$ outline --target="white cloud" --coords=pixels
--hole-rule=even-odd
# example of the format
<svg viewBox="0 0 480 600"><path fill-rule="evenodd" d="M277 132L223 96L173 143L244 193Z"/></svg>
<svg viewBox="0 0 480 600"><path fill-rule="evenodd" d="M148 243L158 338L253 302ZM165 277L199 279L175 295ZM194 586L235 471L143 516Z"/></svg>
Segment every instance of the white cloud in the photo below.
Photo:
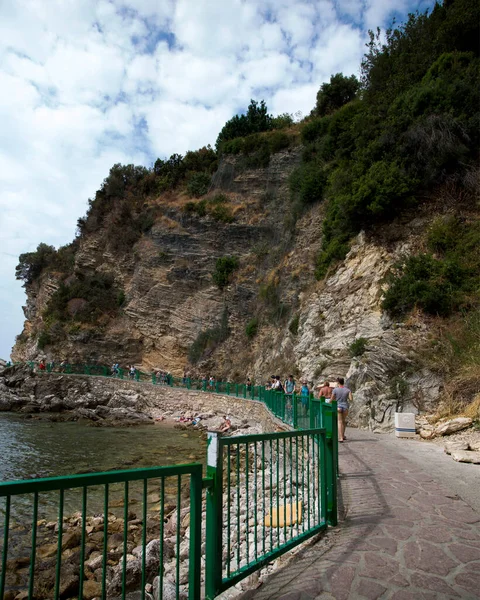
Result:
<svg viewBox="0 0 480 600"><path fill-rule="evenodd" d="M305 115L312 109L319 86L335 72L357 73L368 27L387 24L393 11L406 10L407 0L391 3L380 0L194 0L20 0L0 0L0 186L0 286L1 314L0 356L7 356L15 335L21 331L23 292L13 273L20 253L34 250L40 241L58 246L72 240L77 219L85 214L88 197L92 196L115 162L151 165L155 158L213 143L221 127L235 112L246 108L251 97L261 94L274 114L301 110ZM423 5L430 0L417 0Z"/></svg>

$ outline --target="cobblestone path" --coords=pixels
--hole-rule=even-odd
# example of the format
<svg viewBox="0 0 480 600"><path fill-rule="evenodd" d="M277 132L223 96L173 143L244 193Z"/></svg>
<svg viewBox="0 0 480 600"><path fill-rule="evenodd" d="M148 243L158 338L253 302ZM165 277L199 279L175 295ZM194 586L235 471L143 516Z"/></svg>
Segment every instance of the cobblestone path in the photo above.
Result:
<svg viewBox="0 0 480 600"><path fill-rule="evenodd" d="M452 600L480 600L480 515L429 473L427 463L423 469L381 442L380 436L349 429L348 440L340 448L341 523L338 529L330 531L327 537L299 552L296 558L270 576L259 589L244 593L241 600L363 600Z"/></svg>

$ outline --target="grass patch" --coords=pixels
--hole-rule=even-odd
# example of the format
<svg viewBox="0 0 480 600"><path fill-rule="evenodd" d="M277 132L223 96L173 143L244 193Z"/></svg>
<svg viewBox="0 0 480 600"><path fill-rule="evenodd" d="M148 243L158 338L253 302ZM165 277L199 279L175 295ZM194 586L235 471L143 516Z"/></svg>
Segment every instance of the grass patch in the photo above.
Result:
<svg viewBox="0 0 480 600"><path fill-rule="evenodd" d="M471 309L478 304L480 284L480 222L464 223L454 216L435 220L427 236L427 244L430 252L409 257L393 266L385 281L390 285L385 295L382 306L392 317L403 317L413 309L418 308L427 314L445 317L459 310Z"/></svg>
<svg viewBox="0 0 480 600"><path fill-rule="evenodd" d="M367 338L360 337L356 339L349 345L348 350L351 357L358 357L364 354L367 348L368 342Z"/></svg>
<svg viewBox="0 0 480 600"><path fill-rule="evenodd" d="M257 317L253 317L247 324L245 330L245 332L248 338L252 339L257 335L259 327L259 322Z"/></svg>
<svg viewBox="0 0 480 600"><path fill-rule="evenodd" d="M230 223L234 221L234 215L231 207L228 203L228 197L223 194L218 194L208 198L203 199L200 201L190 201L185 204L183 208L184 212L191 215L195 214L199 217L209 216L216 221L226 223Z"/></svg>

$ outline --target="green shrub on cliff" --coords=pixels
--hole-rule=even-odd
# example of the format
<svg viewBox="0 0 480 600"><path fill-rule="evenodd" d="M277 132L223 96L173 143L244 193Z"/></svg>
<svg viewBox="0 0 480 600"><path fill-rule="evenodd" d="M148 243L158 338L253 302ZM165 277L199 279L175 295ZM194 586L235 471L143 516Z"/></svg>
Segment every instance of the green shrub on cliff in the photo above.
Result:
<svg viewBox="0 0 480 600"><path fill-rule="evenodd" d="M230 333L228 325L228 312L225 307L222 314L221 320L218 326L206 329L200 332L195 340L190 347L188 353L189 360L192 364L196 364L198 361L212 353L219 345L227 339Z"/></svg>
<svg viewBox="0 0 480 600"><path fill-rule="evenodd" d="M394 317L402 317L416 307L431 315L447 316L459 308L468 309L478 305L480 288L480 222L465 222L454 216L436 219L427 235L427 243L432 254L421 254L410 257L396 264L385 279L389 286L385 294L382 307Z"/></svg>
<svg viewBox="0 0 480 600"><path fill-rule="evenodd" d="M358 96L358 82L340 74L332 76L330 83L322 85L312 117L302 128L301 135L304 146L302 165L292 176L292 188L306 203L326 201L326 214L323 224L322 248L317 259L316 277L324 277L330 264L343 258L348 250L349 240L362 229L370 229L385 221L390 221L406 209L424 200L426 188L447 184L453 173L459 178L476 164L480 135L480 80L479 37L480 5L472 0L457 0L433 7L432 13L410 15L406 23L385 32L384 36L372 33L362 65L361 90Z"/></svg>
<svg viewBox="0 0 480 600"><path fill-rule="evenodd" d="M37 342L37 349L42 350L52 342L51 336L46 332L42 331L38 337Z"/></svg>
<svg viewBox="0 0 480 600"><path fill-rule="evenodd" d="M200 173L197 172L192 175L189 180L187 186L187 190L190 196L197 197L197 198L207 193L210 185L211 178L209 174L200 172Z"/></svg>
<svg viewBox="0 0 480 600"><path fill-rule="evenodd" d="M246 335L249 339L253 339L257 334L259 325L259 322L257 317L253 317L247 324L245 330Z"/></svg>
<svg viewBox="0 0 480 600"><path fill-rule="evenodd" d="M228 204L228 197L223 194L217 194L211 197L203 199L197 202L192 201L188 202L184 205L183 211L188 214L195 214L201 217L208 215L215 220L224 223L230 223L234 221L234 216L231 208Z"/></svg>
<svg viewBox="0 0 480 600"><path fill-rule="evenodd" d="M119 301L122 300L121 291L117 289L112 276L101 273L90 275L79 273L73 281L67 280L61 283L59 287L51 296L44 314L44 318L48 318L52 321L64 321L95 322L103 315L113 316L119 308Z"/></svg>
<svg viewBox="0 0 480 600"><path fill-rule="evenodd" d="M214 273L212 274L212 278L215 284L221 289L223 289L229 283L231 274L238 268L239 264L238 258L234 256L225 256L217 259Z"/></svg>
<svg viewBox="0 0 480 600"><path fill-rule="evenodd" d="M52 260L56 252L55 248L44 243L40 243L37 247L36 251L22 254L19 257L19 263L16 268L16 278L23 281L27 284L31 283L39 277L42 271Z"/></svg>

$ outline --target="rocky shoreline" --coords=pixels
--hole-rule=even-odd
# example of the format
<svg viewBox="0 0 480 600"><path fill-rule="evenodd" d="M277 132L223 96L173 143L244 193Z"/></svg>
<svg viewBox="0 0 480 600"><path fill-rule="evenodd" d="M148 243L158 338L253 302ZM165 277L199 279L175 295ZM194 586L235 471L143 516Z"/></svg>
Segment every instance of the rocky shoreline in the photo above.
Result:
<svg viewBox="0 0 480 600"><path fill-rule="evenodd" d="M123 567L124 563L127 598L136 600L142 583L143 539L145 534L146 597L155 600L159 598L159 569L163 574L163 598L186 600L188 591L190 531L189 481L185 481L180 490L181 501L179 506L176 487L167 478L164 498L158 492L148 493L145 520L140 502L130 498L126 512L122 498L110 501L106 527L103 513L87 516L85 523L85 548L83 556L83 599L93 600L101 597L103 576L103 549L105 532L107 549L105 580L108 599L121 598ZM264 521L269 510L268 506L261 508L262 482L268 481L264 493L270 496L274 506L277 498L292 497L303 498L303 522L315 519L319 509L318 480L313 476L308 480L295 474L285 450L273 450L264 463L251 449L242 448L231 460L238 461L242 474L237 482L233 481L231 490L224 493L223 538L224 544L223 561L230 560L232 571L243 567L255 558L255 543L273 548L302 532L302 518L284 530L283 526L265 528ZM81 573L80 567L81 561L82 515L78 512L64 518L62 528L60 600L78 597ZM23 600L27 597L30 557L31 525L13 522L10 535L10 551L7 563L6 593L3 600ZM37 546L35 572L34 599L41 600L53 597L55 581L59 521L37 520ZM225 592L222 598L233 598L244 590L258 585L259 580L279 567L286 560L284 556ZM202 504L202 557L201 561L202 583L205 576L205 536L206 506L204 497ZM305 460L312 460L311 450L304 450L303 446L297 450L305 453ZM250 493L245 480L245 469L250 473ZM235 515L228 512L228 503L238 509ZM271 480L270 473L278 472L280 467L280 478ZM252 506L258 502L259 514L254 514ZM178 581L179 595L175 595ZM128 514L126 525L123 517ZM163 504L163 524L161 514Z"/></svg>
<svg viewBox="0 0 480 600"><path fill-rule="evenodd" d="M212 395L202 392L196 394L163 386L153 386L126 381L57 374L53 375L38 374L32 369L24 365L5 369L0 375L0 412L9 412L18 413L28 419L43 420L54 422L85 421L88 425L98 427L126 427L138 425L152 425L160 421L167 422L179 429L195 428L202 430L215 430L222 426L227 411L231 424L231 431L249 429L249 433L260 433L262 429L257 427L258 420L254 418L244 418L232 413L233 406L221 406L220 402L205 404L191 399L200 396L204 399ZM174 401L168 401L163 397L171 392L175 395Z"/></svg>

